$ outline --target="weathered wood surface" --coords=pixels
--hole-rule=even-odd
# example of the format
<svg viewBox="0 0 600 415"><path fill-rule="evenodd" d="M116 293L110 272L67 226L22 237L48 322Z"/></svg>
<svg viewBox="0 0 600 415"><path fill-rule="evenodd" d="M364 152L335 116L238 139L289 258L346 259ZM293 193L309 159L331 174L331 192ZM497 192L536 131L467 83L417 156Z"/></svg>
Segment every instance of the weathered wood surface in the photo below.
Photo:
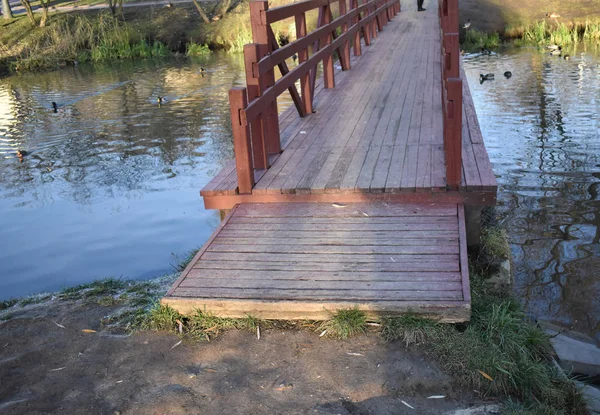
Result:
<svg viewBox="0 0 600 415"><path fill-rule="evenodd" d="M162 300L182 312L197 308L225 316L242 317L249 313L264 318L328 318L329 312L341 307L356 305L372 314L395 314L410 311L421 313L446 321L468 321L470 308L463 209L461 205L403 205L380 203L362 203L342 205L327 203L279 203L275 204L243 204L235 207Z"/></svg>
<svg viewBox="0 0 600 415"><path fill-rule="evenodd" d="M228 164L201 192L207 207L231 208L235 203L251 201L288 201L296 200L333 201L341 194L351 201L357 201L363 195L390 194L403 200L407 194L422 193L433 194L432 198L469 203L494 204L497 185L482 139L467 83L463 75L463 91L462 178L460 188L451 192L446 190L446 177L441 96L441 62L440 25L435 7L423 13L404 11L394 17L369 47L363 47L361 56L351 58L351 70L335 72L336 89L325 89L321 84L315 89L314 104L316 112L300 119L293 107L281 114L280 125L283 153L272 157L270 170L255 173L256 184L249 195L238 195L235 163ZM426 196L407 196L416 202Z"/></svg>

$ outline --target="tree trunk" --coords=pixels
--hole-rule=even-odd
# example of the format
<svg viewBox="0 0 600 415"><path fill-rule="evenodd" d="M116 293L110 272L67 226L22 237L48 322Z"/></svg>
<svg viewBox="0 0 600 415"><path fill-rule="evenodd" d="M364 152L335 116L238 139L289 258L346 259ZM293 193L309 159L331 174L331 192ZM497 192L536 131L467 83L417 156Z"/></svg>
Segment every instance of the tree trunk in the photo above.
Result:
<svg viewBox="0 0 600 415"><path fill-rule="evenodd" d="M49 0L40 0L40 3L43 9L43 14L39 24L39 27L44 27L48 19L48 6Z"/></svg>
<svg viewBox="0 0 600 415"><path fill-rule="evenodd" d="M210 24L211 22L207 15L206 14L197 0L192 0L200 15L203 20L206 24Z"/></svg>
<svg viewBox="0 0 600 415"><path fill-rule="evenodd" d="M37 25L34 14L31 7L29 0L20 0L21 4L23 5L26 10L27 18L28 16L29 20L33 26Z"/></svg>
<svg viewBox="0 0 600 415"><path fill-rule="evenodd" d="M8 20L13 18L13 16L9 1L10 0L2 0L2 11L4 18L4 19Z"/></svg>

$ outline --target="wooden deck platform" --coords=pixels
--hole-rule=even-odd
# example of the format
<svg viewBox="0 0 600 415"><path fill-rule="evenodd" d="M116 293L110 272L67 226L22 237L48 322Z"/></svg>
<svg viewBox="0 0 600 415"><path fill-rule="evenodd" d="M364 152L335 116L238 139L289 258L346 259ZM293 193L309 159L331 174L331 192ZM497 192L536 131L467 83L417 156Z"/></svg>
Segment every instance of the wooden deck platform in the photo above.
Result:
<svg viewBox="0 0 600 415"><path fill-rule="evenodd" d="M337 204L313 203L284 203L280 204L243 204L234 208L218 229L191 262L161 302L185 313L198 309L229 317L243 317L248 314L267 319L326 319L338 308L357 306L371 315L391 315L410 311L448 322L466 321L470 316L470 300L463 206L453 205L404 205L380 203Z"/></svg>
<svg viewBox="0 0 600 415"><path fill-rule="evenodd" d="M423 13L403 11L390 22L371 46L363 48L363 55L352 60L352 70L336 72L336 89L317 88L315 99L316 113L299 119L293 107L280 116L280 125L283 153L271 156L271 169L255 171L256 184L250 194L239 195L235 162L228 164L201 192L207 208L229 209L237 203L250 202L361 201L365 193L376 194L375 199L392 201L425 202L437 201L485 205L494 205L497 185L482 138L467 82L463 82L464 88L462 156L462 181L458 191L447 191L443 136L441 90L440 23L435 7Z"/></svg>

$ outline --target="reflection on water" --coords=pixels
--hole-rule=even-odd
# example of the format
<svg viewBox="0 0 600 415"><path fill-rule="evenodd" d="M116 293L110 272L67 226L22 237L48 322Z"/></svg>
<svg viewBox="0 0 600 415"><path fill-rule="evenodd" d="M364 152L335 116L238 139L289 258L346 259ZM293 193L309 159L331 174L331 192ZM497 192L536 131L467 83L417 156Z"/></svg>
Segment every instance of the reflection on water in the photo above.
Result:
<svg viewBox="0 0 600 415"><path fill-rule="evenodd" d="M217 56L198 62L153 62L121 63L109 66L72 68L44 74L29 74L0 79L0 299L53 289L108 276L119 276L136 278L159 275L175 262L172 254L180 255L203 244L219 221L218 212L204 211L198 191L232 155L227 93L231 85L244 83L241 57ZM21 163L15 155L18 148L31 152ZM155 100L163 95L167 102L160 107ZM51 102L58 103L57 113L52 111ZM207 69L206 75L201 73L201 66Z"/></svg>
<svg viewBox="0 0 600 415"><path fill-rule="evenodd" d="M502 56L466 56L465 65L486 144L499 182L499 214L509 234L516 267L516 288L532 314L593 335L600 341L600 56L594 51L579 50L569 62L533 49L507 51ZM477 81L479 73L496 73L496 81L481 84ZM509 69L514 75L508 80L501 75Z"/></svg>

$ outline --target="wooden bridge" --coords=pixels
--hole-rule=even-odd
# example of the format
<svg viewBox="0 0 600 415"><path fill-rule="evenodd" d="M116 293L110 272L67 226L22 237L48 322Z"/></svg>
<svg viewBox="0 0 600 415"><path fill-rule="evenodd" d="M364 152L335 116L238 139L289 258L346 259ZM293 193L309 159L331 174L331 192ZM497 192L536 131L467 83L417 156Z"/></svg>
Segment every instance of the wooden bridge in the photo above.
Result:
<svg viewBox="0 0 600 415"><path fill-rule="evenodd" d="M470 92L461 68L458 35L458 0L439 0L439 7L425 12L401 11L399 0L307 0L269 10L267 1L250 1L253 43L244 47L247 87L229 91L235 158L201 191L206 207L228 212L222 223L161 301L185 313L195 308L237 318L247 314L274 319L328 318L330 312L342 307L357 306L373 314L391 314L412 311L445 321L469 320L470 308L467 243L477 243L480 208L495 203L497 186L480 131ZM296 39L280 47L270 25L288 19L295 23ZM295 105L279 115L276 98L289 91ZM318 13L316 30L307 31L309 13ZM292 58L297 58L298 65L290 69Z"/></svg>

